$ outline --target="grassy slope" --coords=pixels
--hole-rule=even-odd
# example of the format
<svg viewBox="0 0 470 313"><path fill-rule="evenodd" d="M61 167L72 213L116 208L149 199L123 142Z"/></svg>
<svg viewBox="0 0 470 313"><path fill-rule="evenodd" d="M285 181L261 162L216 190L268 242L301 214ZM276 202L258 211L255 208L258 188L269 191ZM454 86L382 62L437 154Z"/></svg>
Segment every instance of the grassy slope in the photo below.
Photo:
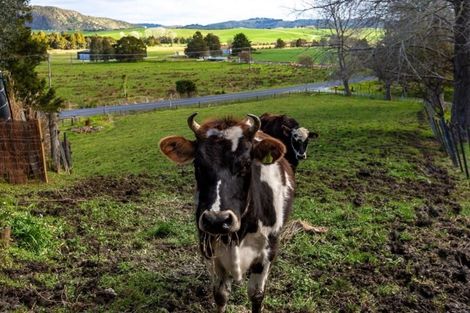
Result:
<svg viewBox="0 0 470 313"><path fill-rule="evenodd" d="M469 310L463 282L459 283L458 269L467 270L454 260L470 256L462 247L468 235L470 208L468 184L447 173L448 162L438 150L427 129L420 127L417 115L421 108L420 104L411 102L387 102L355 98L298 95L262 101L198 109L201 119L216 115L272 112L289 114L320 134L319 140L311 144L309 159L301 164L297 177L298 184L293 216L330 229L325 235L299 233L284 241L282 250L275 263L267 289L266 307L271 312L400 311L444 311L447 304ZM14 188L8 187L14 197L0 194L8 212L33 212L34 216L44 215L30 224L47 223L41 227L54 234L40 247L34 246L43 256L31 253L24 243L28 243L28 236L17 241L5 257L6 270L0 273L0 288L9 291L3 301L18 302L24 309L34 303L40 307L59 310L64 305L67 310L161 312L207 312L211 302L209 279L197 253L192 204L193 176L191 167L177 168L156 151L158 139L170 134L192 135L184 122L193 109L189 108L98 120L106 128L100 133L70 136L74 151L75 171L71 177L52 176L53 184L39 194L34 186ZM228 312L247 312L248 305L245 287L235 286ZM103 289L111 287L118 293L112 301ZM9 220L24 221L22 217L11 213ZM457 207L462 210L462 215L453 214ZM18 301L9 295L20 294Z"/></svg>
<svg viewBox="0 0 470 313"><path fill-rule="evenodd" d="M185 79L192 79L196 84L200 96L226 92L232 92L298 84L327 79L326 70L310 69L271 65L252 65L242 64L222 62L210 62L184 61L178 62L153 60L134 63L71 63L62 55L57 55L52 63L52 85L56 88L57 94L65 100L68 107L91 107L99 105L111 105L119 103L125 103L142 102L167 98L168 90L174 88L176 80ZM44 63L37 68L40 76L47 77L48 65ZM123 75L127 75L127 100L123 94ZM156 50L160 53L168 54L167 51Z"/></svg>

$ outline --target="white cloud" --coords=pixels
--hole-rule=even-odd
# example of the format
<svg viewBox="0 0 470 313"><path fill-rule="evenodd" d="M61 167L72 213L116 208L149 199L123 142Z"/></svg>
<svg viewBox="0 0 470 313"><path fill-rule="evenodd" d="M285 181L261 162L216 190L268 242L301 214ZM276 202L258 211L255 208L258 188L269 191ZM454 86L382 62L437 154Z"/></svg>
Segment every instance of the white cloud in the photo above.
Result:
<svg viewBox="0 0 470 313"><path fill-rule="evenodd" d="M289 19L295 19L295 14L292 14L292 9L299 6L301 0L247 0L227 1L195 0L191 1L187 0L133 0L83 0L79 1L63 0L32 0L30 4L37 5L48 5L75 10L88 15L114 18L134 23L141 23L145 22L162 24L167 25L183 25L197 23L202 24L206 24L231 20L237 20L258 17L263 17Z"/></svg>

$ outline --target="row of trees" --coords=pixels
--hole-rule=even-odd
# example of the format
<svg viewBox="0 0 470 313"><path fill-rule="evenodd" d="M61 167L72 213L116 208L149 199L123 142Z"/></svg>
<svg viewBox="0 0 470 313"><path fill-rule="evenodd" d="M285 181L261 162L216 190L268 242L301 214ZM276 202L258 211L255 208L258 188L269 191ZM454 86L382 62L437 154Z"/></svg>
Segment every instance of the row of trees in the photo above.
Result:
<svg viewBox="0 0 470 313"><path fill-rule="evenodd" d="M209 32L206 36L203 36L201 32L197 31L193 36L191 40L189 41L185 50L185 54L189 57L194 58L198 58L208 56L218 56L222 55L221 45L219 37ZM229 46L232 55L239 55L243 51L252 51L251 43L248 39L244 33L240 33L235 35Z"/></svg>
<svg viewBox="0 0 470 313"><path fill-rule="evenodd" d="M90 37L90 57L92 61L102 60L106 61L111 59L115 59L119 61L130 62L143 60L147 55L147 48L143 40L132 36L127 36L123 37L117 41L110 37L92 36L94 37Z"/></svg>
<svg viewBox="0 0 470 313"><path fill-rule="evenodd" d="M88 43L87 39L83 34L79 32L69 33L55 33L57 32L46 34L43 30L32 34L32 38L46 45L48 49L61 49L63 50L78 49L88 48Z"/></svg>
<svg viewBox="0 0 470 313"><path fill-rule="evenodd" d="M57 49L68 50L90 48L91 39L98 36L86 36L80 32L68 33L64 32L58 33L59 32L46 33L43 31L32 33L33 39L45 43L48 49ZM186 44L193 38L177 37L172 37L164 35L158 36L151 35L146 37L141 38L146 46L157 46L163 44ZM141 36L135 36L132 33L131 36L138 38Z"/></svg>

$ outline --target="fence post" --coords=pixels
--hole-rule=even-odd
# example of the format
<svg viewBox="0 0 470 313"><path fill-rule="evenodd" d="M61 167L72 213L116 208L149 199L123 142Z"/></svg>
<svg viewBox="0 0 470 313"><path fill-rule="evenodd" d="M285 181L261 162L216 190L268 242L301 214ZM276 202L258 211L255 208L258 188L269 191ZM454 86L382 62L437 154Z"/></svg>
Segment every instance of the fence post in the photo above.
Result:
<svg viewBox="0 0 470 313"><path fill-rule="evenodd" d="M43 169L43 178L46 183L48 183L47 167L46 162L43 139L42 129L40 119L36 119L36 125L39 136L41 154Z"/></svg>
<svg viewBox="0 0 470 313"><path fill-rule="evenodd" d="M452 161L454 166L457 167L458 167L457 159L455 155L455 152L452 146L451 138L450 137L449 130L445 121L443 117L441 117L439 121L440 123L441 128L443 132L448 154Z"/></svg>
<svg viewBox="0 0 470 313"><path fill-rule="evenodd" d="M458 144L455 132L455 130L452 124L451 124L449 128L450 128L451 136L453 143L454 150L456 154L458 162L458 164L462 173L464 172L464 171L461 158L460 159L460 154L458 150Z"/></svg>
<svg viewBox="0 0 470 313"><path fill-rule="evenodd" d="M4 248L8 248L10 244L11 238L11 228L8 226L4 227L0 233L0 246Z"/></svg>
<svg viewBox="0 0 470 313"><path fill-rule="evenodd" d="M462 158L464 166L465 172L467 179L469 179L470 177L469 169L468 168L466 156L465 152L465 148L463 142L461 134L460 129L457 129L457 133L461 150L462 152Z"/></svg>

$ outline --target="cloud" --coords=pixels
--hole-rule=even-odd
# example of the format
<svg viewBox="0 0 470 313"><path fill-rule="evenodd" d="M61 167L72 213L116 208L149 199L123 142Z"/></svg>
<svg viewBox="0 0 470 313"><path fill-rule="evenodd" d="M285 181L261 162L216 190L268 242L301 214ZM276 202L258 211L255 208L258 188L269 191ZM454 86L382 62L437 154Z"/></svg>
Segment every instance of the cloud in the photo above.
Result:
<svg viewBox="0 0 470 313"><path fill-rule="evenodd" d="M49 5L78 11L84 14L95 16L106 17L122 20L134 23L141 23L145 22L162 24L167 25L183 25L197 23L202 24L206 24L230 20L237 20L258 17L264 17L290 19L295 19L295 16L291 14L291 9L297 6L300 0L248 0L226 1L196 0L191 1L187 0L158 1L144 0L83 0L79 1L65 0L32 0L30 4L37 5Z"/></svg>

